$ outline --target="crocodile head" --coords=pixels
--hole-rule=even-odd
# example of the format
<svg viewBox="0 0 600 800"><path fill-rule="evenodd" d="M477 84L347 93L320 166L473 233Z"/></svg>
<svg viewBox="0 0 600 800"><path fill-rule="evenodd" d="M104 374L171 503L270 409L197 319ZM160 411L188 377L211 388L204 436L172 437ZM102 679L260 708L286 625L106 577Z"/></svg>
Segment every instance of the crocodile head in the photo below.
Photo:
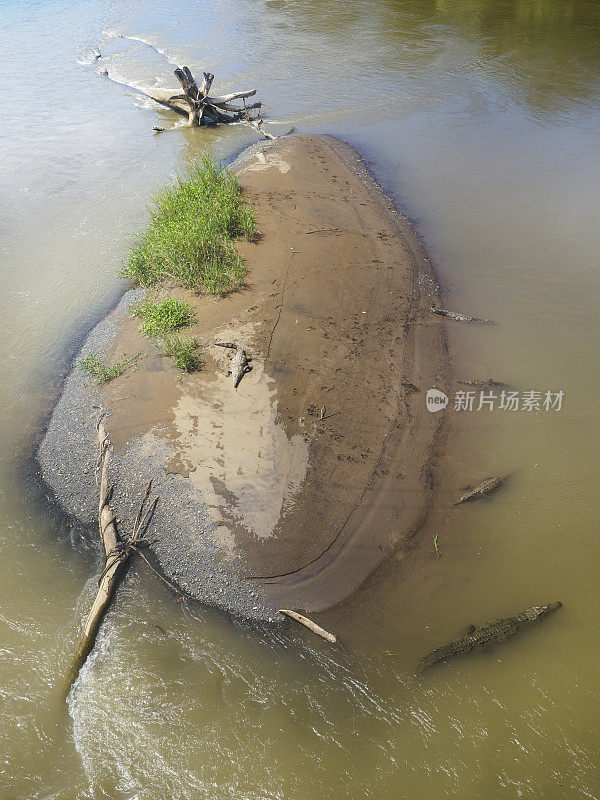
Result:
<svg viewBox="0 0 600 800"><path fill-rule="evenodd" d="M544 617L553 612L562 606L562 604L559 600L555 602L541 606L535 606L526 610L525 614L529 620L533 621L544 618Z"/></svg>

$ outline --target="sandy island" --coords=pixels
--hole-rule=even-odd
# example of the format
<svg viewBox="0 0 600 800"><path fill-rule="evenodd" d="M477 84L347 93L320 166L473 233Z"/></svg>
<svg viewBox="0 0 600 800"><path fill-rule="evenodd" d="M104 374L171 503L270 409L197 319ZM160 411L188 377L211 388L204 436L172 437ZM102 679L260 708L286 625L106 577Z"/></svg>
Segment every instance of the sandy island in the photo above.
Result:
<svg viewBox="0 0 600 800"><path fill-rule="evenodd" d="M272 619L278 607L317 612L348 598L373 570L421 528L431 499L433 469L441 415L427 412L424 393L432 386L445 388L447 359L442 324L427 311L436 294L430 262L410 226L370 176L357 152L330 136L296 135L246 150L235 166L248 204L255 209L259 238L238 244L248 267L246 286L219 300L168 289L193 304L199 321L188 330L200 340L203 370L184 376L139 330L127 309L139 292L128 292L115 311L92 332L81 353L105 351L109 360L146 351L137 368L99 389L76 367L69 377L38 454L44 478L66 510L87 524L95 520L97 497L93 468L97 454L95 426L100 406L110 412L106 424L114 446L115 509L122 529L129 529L146 482L152 478L160 500L150 534L158 539L153 549L164 573L193 597L243 615ZM227 351L214 343L239 341L255 365L235 390L227 373Z"/></svg>

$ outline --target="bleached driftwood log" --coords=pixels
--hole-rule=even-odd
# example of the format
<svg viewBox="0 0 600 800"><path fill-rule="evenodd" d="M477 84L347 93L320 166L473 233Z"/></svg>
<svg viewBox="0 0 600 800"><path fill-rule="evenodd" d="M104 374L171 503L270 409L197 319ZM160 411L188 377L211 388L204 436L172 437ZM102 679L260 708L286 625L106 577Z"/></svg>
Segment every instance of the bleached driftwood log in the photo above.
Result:
<svg viewBox="0 0 600 800"><path fill-rule="evenodd" d="M338 639L336 635L324 629L308 618L294 611L286 609L279 609L277 612L285 615L306 627L314 633L335 644L338 644Z"/></svg>
<svg viewBox="0 0 600 800"><path fill-rule="evenodd" d="M100 448L99 464L100 468L100 489L98 518L99 522L99 531L104 553L104 567L98 583L98 590L81 632L75 655L72 661L65 686L66 694L75 680L93 647L102 621L110 604L121 574L126 565L132 550L137 550L144 544L148 544L143 535L156 504L157 500L152 503L142 520L143 509L150 492L151 483L149 483L139 509L131 538L127 541L122 541L118 534L115 516L110 506L111 488L108 483L108 469L111 447L109 436L103 424L99 421L97 430Z"/></svg>
<svg viewBox="0 0 600 800"><path fill-rule="evenodd" d="M220 96L213 96L209 94L215 76L208 72L203 72L203 80L199 88L188 67L176 68L174 72L182 87L184 93L177 93L167 89L148 87L137 87L139 91L159 103L187 116L189 125L198 126L207 124L228 123L241 120L250 122L257 119L256 114L253 118L250 112L261 108L261 102L256 102L250 105L246 105L246 99L256 94L256 89L236 92ZM234 100L242 100L243 106L231 105Z"/></svg>

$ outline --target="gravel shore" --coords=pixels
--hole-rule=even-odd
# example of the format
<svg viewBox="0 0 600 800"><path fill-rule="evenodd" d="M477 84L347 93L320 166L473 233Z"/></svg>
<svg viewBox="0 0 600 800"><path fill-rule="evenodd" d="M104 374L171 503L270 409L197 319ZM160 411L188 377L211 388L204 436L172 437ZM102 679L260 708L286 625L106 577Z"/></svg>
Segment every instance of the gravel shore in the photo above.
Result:
<svg viewBox="0 0 600 800"><path fill-rule="evenodd" d="M215 528L204 502L191 491L188 481L180 475L164 473L163 465L170 455L168 442L150 432L135 438L126 449L113 454L110 463L110 480L114 487L112 506L117 516L120 532L131 531L147 481L153 479L152 495L160 498L147 536L157 539L152 548L162 572L185 593L201 602L219 607L239 616L261 619L274 620L274 609L262 598L260 588L251 586L240 577L242 570L212 535ZM104 393L77 363L91 353L106 355L130 313L128 308L145 294L140 289L126 292L116 308L94 328L87 338L66 381L37 454L43 480L50 486L61 507L84 525L91 525L97 522L98 490L95 479L98 445L96 425L101 412L110 419L112 409L105 404ZM197 533L192 543L188 534L191 529Z"/></svg>

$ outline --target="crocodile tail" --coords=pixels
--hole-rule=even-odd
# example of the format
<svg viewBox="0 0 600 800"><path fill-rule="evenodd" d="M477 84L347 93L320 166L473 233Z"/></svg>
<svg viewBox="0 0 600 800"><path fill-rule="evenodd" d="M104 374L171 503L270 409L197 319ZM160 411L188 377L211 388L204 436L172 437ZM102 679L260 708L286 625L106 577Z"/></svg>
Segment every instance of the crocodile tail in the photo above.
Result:
<svg viewBox="0 0 600 800"><path fill-rule="evenodd" d="M213 343L217 346L219 346L232 349L237 349L238 345L237 344L228 342L224 343L215 343L217 342Z"/></svg>
<svg viewBox="0 0 600 800"><path fill-rule="evenodd" d="M431 656L426 656L420 660L417 671L418 675L422 674L425 670L429 668L435 662L431 658Z"/></svg>
<svg viewBox="0 0 600 800"><path fill-rule="evenodd" d="M445 657L446 653L439 650L441 649L436 649L421 659L419 663L419 667L418 671L421 673Z"/></svg>

